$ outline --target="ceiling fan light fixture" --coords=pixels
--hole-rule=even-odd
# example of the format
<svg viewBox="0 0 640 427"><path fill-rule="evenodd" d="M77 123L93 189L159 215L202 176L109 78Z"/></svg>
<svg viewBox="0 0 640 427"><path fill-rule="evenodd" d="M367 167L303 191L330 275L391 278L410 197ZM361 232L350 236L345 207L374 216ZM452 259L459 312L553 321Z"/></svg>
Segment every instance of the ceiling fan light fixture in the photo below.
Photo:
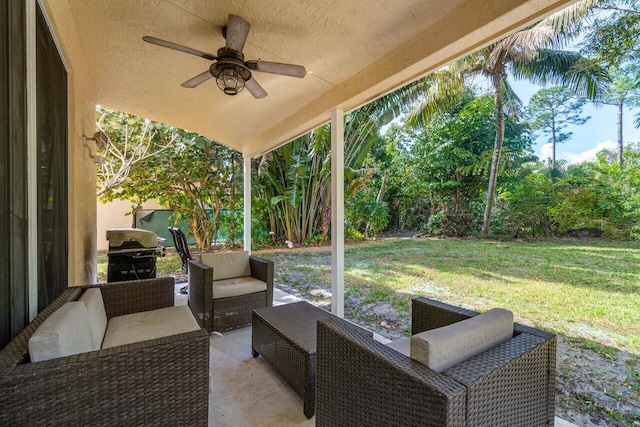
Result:
<svg viewBox="0 0 640 427"><path fill-rule="evenodd" d="M228 67L223 70L216 78L217 85L225 94L230 95L236 95L244 89L245 85L245 81L239 72L235 67Z"/></svg>
<svg viewBox="0 0 640 427"><path fill-rule="evenodd" d="M194 88L214 77L217 85L226 95L236 95L246 87L248 92L256 99L264 98L268 94L252 76L252 71L302 78L308 73L303 66L291 64L256 60L245 61L243 51L251 25L240 16L229 14L228 23L222 30L226 42L224 46L218 49L216 56L212 54L151 36L143 36L143 41L148 43L197 56L212 61L208 71L205 71L180 84L185 88Z"/></svg>

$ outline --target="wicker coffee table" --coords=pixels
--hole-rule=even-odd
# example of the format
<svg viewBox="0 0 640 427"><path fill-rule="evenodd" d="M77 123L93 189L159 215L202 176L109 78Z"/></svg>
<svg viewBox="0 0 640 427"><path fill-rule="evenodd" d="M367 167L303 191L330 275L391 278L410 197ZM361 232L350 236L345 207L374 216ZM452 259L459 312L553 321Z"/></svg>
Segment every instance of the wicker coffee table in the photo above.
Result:
<svg viewBox="0 0 640 427"><path fill-rule="evenodd" d="M335 317L330 313L305 302L300 302L278 306L255 309L252 316L252 353L254 357L261 356L304 401L304 413L307 418L313 417L315 410L315 380L316 358L316 329L318 320Z"/></svg>

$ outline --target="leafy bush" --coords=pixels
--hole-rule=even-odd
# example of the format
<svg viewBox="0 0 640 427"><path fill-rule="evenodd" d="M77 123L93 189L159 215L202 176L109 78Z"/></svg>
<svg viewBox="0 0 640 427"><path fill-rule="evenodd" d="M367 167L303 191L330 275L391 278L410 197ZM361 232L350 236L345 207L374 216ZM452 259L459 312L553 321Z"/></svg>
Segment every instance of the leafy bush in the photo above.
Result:
<svg viewBox="0 0 640 427"><path fill-rule="evenodd" d="M352 227L345 227L345 238L350 239L362 240L365 236L360 232L356 229Z"/></svg>
<svg viewBox="0 0 640 427"><path fill-rule="evenodd" d="M345 221L348 227L354 228L367 237L373 236L385 230L389 221L389 208L387 202L381 201L371 200L371 192L367 192L363 191L358 193L358 197L352 198L346 203L345 210Z"/></svg>
<svg viewBox="0 0 640 427"><path fill-rule="evenodd" d="M322 243L328 240L327 236L321 235L323 234L315 234L315 235L305 241L306 246L307 245L312 245Z"/></svg>
<svg viewBox="0 0 640 427"><path fill-rule="evenodd" d="M444 215L444 211L439 211L429 217L426 224L421 229L425 232L432 235L442 235L442 223Z"/></svg>
<svg viewBox="0 0 640 427"><path fill-rule="evenodd" d="M471 218L469 214L463 213L457 214L453 214L449 213L444 215L442 219L442 224L441 228L442 234L446 236L459 237L466 236L470 234L470 228Z"/></svg>

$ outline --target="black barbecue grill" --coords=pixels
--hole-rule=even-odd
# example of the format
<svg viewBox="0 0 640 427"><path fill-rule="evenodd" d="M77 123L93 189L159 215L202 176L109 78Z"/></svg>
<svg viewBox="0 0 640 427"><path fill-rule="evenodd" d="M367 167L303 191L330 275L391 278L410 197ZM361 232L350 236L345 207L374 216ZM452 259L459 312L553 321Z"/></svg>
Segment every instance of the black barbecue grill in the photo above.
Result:
<svg viewBox="0 0 640 427"><path fill-rule="evenodd" d="M112 228L106 231L106 237L109 242L108 262L108 282L114 282L139 279L156 278L156 258L165 256L165 248L159 245L159 240L157 234L153 232L145 230L132 228Z"/></svg>

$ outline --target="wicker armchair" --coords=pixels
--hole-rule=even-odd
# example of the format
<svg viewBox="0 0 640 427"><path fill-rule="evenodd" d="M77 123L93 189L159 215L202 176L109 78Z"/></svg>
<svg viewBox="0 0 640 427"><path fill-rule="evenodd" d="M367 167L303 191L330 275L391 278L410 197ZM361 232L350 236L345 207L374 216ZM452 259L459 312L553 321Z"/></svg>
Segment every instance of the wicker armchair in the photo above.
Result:
<svg viewBox="0 0 640 427"><path fill-rule="evenodd" d="M256 292L245 293L228 297L214 297L214 287L219 281L215 278L214 269L224 270L227 266L223 263L215 267L203 263L197 260L190 260L188 274L189 279L188 304L201 327L210 332L216 331L221 332L251 324L252 318L252 311L257 308L273 306L273 284L274 266L273 262L246 254L250 268L250 277L260 280L266 284L266 289Z"/></svg>
<svg viewBox="0 0 640 427"><path fill-rule="evenodd" d="M319 320L317 336L316 426L406 426L411 425L434 426L550 426L554 425L555 393L556 339L553 334L515 323L513 338L439 373L359 332L340 319ZM415 298L412 305L412 334L448 325L473 316L478 313L424 298Z"/></svg>
<svg viewBox="0 0 640 427"><path fill-rule="evenodd" d="M77 300L87 287L71 287L44 310L0 352L0 425L207 425L208 418L209 362L209 337L205 330L201 330L34 363L29 362L28 341L32 334L49 316L66 302ZM97 285L102 291L107 318L132 313L174 306L174 278L159 278Z"/></svg>

